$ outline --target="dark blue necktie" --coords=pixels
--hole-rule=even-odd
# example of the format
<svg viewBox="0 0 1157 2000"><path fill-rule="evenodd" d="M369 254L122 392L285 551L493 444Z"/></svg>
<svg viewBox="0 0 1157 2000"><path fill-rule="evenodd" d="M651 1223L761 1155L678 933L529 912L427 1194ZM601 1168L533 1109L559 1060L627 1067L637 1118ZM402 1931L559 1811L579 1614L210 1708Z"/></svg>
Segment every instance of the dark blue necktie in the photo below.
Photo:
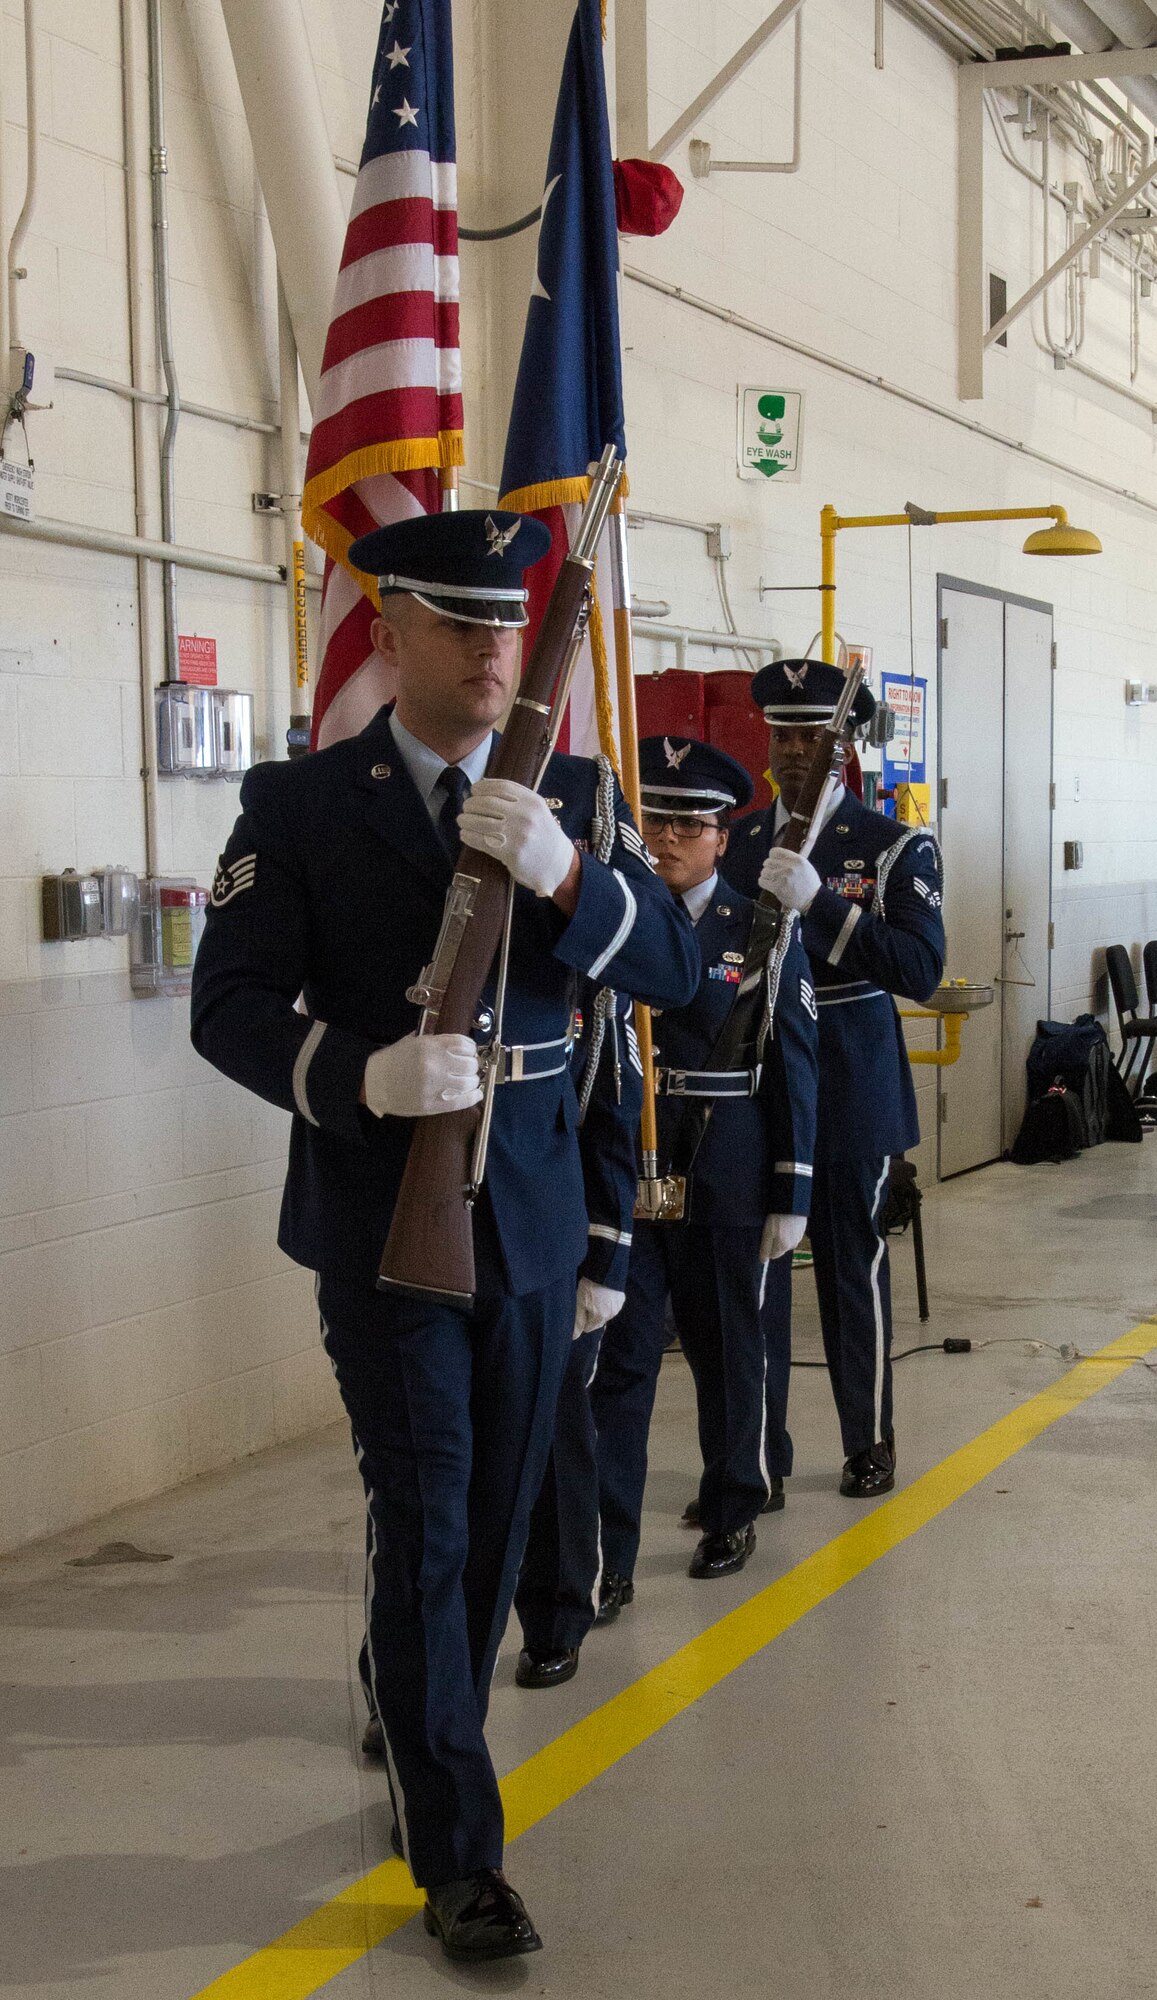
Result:
<svg viewBox="0 0 1157 2000"><path fill-rule="evenodd" d="M470 779L461 767L446 765L438 781L442 794L442 802L437 816L436 825L442 842L452 859L457 857L461 844L458 820L464 804L472 788Z"/></svg>

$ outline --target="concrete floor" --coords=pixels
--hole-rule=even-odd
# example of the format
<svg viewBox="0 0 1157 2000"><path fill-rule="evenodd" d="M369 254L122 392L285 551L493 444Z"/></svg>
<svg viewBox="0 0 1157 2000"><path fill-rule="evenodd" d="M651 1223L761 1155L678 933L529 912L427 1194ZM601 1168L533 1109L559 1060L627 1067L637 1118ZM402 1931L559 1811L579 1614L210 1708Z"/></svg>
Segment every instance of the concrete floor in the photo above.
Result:
<svg viewBox="0 0 1157 2000"><path fill-rule="evenodd" d="M481 1974L452 1971L411 1923L324 1988L328 2000L445 1994L451 1988L589 2000L696 2000L707 1991L758 1999L1119 2000L1157 1993L1154 1950L1157 1374L1137 1366L1069 1415L511 1847L507 1862L547 1941L543 1955ZM353 1665L362 1624L359 1489L343 1432L336 1429L115 1515L0 1564L0 1644L3 1650L0 1993L24 2000L186 2000L375 1863L386 1853L385 1781L353 1754L363 1721ZM963 1358L920 1354L897 1368L900 1471L909 1480L1048 1383L1064 1364L1030 1340L1096 1348L1157 1309L1157 1139L1056 1167L996 1167L929 1194L924 1210L934 1318L923 1331L916 1318L909 1243L893 1246L897 1347L958 1332L996 1343ZM517 1692L509 1641L496 1681L490 1740L506 1770L853 1521L835 1490L839 1441L823 1372L793 1376L797 1468L785 1514L761 1524L758 1551L743 1576L709 1588L685 1579L692 1540L676 1524L696 1474L688 1376L673 1360L662 1378L638 1599L616 1627L591 1636L575 1683L546 1695ZM169 1563L75 1569L68 1560L116 1539L173 1556ZM818 1351L810 1276L796 1275L800 1354Z"/></svg>

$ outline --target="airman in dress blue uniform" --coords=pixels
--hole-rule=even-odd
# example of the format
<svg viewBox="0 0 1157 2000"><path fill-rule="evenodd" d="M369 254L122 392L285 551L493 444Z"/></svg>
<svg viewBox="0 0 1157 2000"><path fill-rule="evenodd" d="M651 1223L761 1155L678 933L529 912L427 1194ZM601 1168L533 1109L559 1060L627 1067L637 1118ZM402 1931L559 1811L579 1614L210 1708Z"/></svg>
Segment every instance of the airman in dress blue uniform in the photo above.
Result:
<svg viewBox="0 0 1157 2000"><path fill-rule="evenodd" d="M288 1255L316 1271L324 1340L350 1417L372 1523L366 1609L373 1701L384 1732L399 1843L427 1899L426 1926L451 1956L477 1960L538 1949L538 1933L502 1873L503 1811L483 1731L491 1677L549 1448L557 1395L576 1319L576 1276L589 1247L569 1050L573 995L580 976L665 1004L680 1004L694 989L698 959L690 923L656 877L609 768L563 755L550 759L540 793L485 776L496 723L513 690L526 569L549 545L545 528L515 514L464 512L398 522L352 545L351 562L378 578L383 607L373 640L399 691L362 734L294 764L255 766L242 785L240 815L219 866L193 980L193 1042L218 1069L294 1114L279 1240ZM507 1051L496 1097L485 1187L473 1213L478 1288L472 1309L376 1290L375 1279L415 1120L480 1102L478 1048L472 1036L418 1035L408 991L431 958L459 843L501 859L517 884L503 1033ZM607 861L592 853L612 821Z"/></svg>
<svg viewBox="0 0 1157 2000"><path fill-rule="evenodd" d="M769 967L762 1060L755 1072L713 1072L706 1066L738 992L754 906L720 880L716 867L728 845L727 818L752 798L751 779L731 757L689 738L646 738L640 747L644 833L661 873L695 922L703 969L693 1001L656 1019L659 1165L667 1166L687 1097L710 1097L711 1115L689 1174L683 1220L635 1223L624 1311L605 1330L591 1395L598 1438L603 1568L599 1617L604 1623L632 1598L647 1467L647 1439L666 1334L666 1299L695 1380L703 1472L698 1506L702 1536L689 1570L696 1579L720 1577L742 1568L754 1546L754 1519L769 1505L782 1505L782 1476L790 1470L790 1443L782 1422L767 1424L767 1405L786 1407L786 1378L768 1394L759 1306L770 1262L787 1257L802 1235L810 1199L816 1092L816 1023L810 976L794 919L787 921Z"/></svg>
<svg viewBox="0 0 1157 2000"><path fill-rule="evenodd" d="M891 1314L887 1243L879 1225L891 1157L918 1143L919 1131L911 1073L893 993L923 1003L942 978L945 956L940 855L934 834L867 810L846 787L838 791L807 860L773 846L807 772L818 729L831 718L844 681L839 669L820 662L789 659L766 666L753 678L752 695L770 725L769 768L781 791L776 803L737 826L724 865L729 881L746 891L765 886L801 914L803 942L810 960L819 1016L819 1094L815 1178L809 1227L825 1349L846 1455L840 1490L850 1498L870 1498L893 1487L895 1463L891 1368ZM775 1272L767 1300L777 1328L790 1321L790 1271ZM876 703L862 688L852 717L858 727L867 723Z"/></svg>
<svg viewBox="0 0 1157 2000"><path fill-rule="evenodd" d="M530 1533L514 1602L525 1640L515 1673L519 1686L542 1689L564 1683L576 1673L580 1648L596 1617L598 1580L602 1568L598 1486L598 1448L590 1391L596 1373L603 1329L623 1307L632 1239L637 1188L637 1137L643 1097L642 1063L627 1003L606 989L583 1009L583 1026L574 1061L582 1115L580 1135L588 1218L588 1250L581 1274L588 1279L583 1330L576 1333L559 1397L551 1460L531 1516Z"/></svg>

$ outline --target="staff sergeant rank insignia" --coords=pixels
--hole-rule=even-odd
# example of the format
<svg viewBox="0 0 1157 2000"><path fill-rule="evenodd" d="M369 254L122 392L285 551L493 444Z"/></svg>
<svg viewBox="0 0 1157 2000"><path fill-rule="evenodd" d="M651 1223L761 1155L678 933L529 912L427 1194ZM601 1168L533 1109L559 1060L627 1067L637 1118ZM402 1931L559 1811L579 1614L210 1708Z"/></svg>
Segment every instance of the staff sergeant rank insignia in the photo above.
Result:
<svg viewBox="0 0 1157 2000"><path fill-rule="evenodd" d="M253 854L241 857L227 865L222 857L219 861L212 886L210 901L214 908L222 908L236 896L254 887L257 855Z"/></svg>

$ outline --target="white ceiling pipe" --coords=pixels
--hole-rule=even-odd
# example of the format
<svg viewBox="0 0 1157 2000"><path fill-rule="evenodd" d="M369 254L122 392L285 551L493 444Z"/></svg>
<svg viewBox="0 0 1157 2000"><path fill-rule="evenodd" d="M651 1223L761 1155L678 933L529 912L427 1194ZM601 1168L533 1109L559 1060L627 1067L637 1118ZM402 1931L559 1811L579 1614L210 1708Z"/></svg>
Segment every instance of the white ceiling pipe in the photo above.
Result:
<svg viewBox="0 0 1157 2000"><path fill-rule="evenodd" d="M1099 0L1096 10L1082 0L1049 0L1049 14L1056 27L1082 51L1090 53L1112 49L1125 39L1116 35L1106 22L1107 0ZM1153 123L1157 125L1157 80L1150 77L1121 79L1116 86L1125 97ZM1157 21L1153 29L1136 43L1128 42L1126 46L1147 46L1150 40L1157 38Z"/></svg>
<svg viewBox="0 0 1157 2000"><path fill-rule="evenodd" d="M24 242L33 217L38 189L39 147L39 67L36 40L36 0L24 0L25 91L26 95L26 179L24 201L11 237L7 255L9 339L11 345L20 345L19 318L19 286L22 280L16 275Z"/></svg>
<svg viewBox="0 0 1157 2000"><path fill-rule="evenodd" d="M1157 37L1157 20L1144 0L1097 0L1093 10L1117 39L1128 46L1138 47L1147 46Z"/></svg>
<svg viewBox="0 0 1157 2000"><path fill-rule="evenodd" d="M333 156L300 0L221 0L279 269L309 399L314 408L345 233L345 219L333 166Z"/></svg>

